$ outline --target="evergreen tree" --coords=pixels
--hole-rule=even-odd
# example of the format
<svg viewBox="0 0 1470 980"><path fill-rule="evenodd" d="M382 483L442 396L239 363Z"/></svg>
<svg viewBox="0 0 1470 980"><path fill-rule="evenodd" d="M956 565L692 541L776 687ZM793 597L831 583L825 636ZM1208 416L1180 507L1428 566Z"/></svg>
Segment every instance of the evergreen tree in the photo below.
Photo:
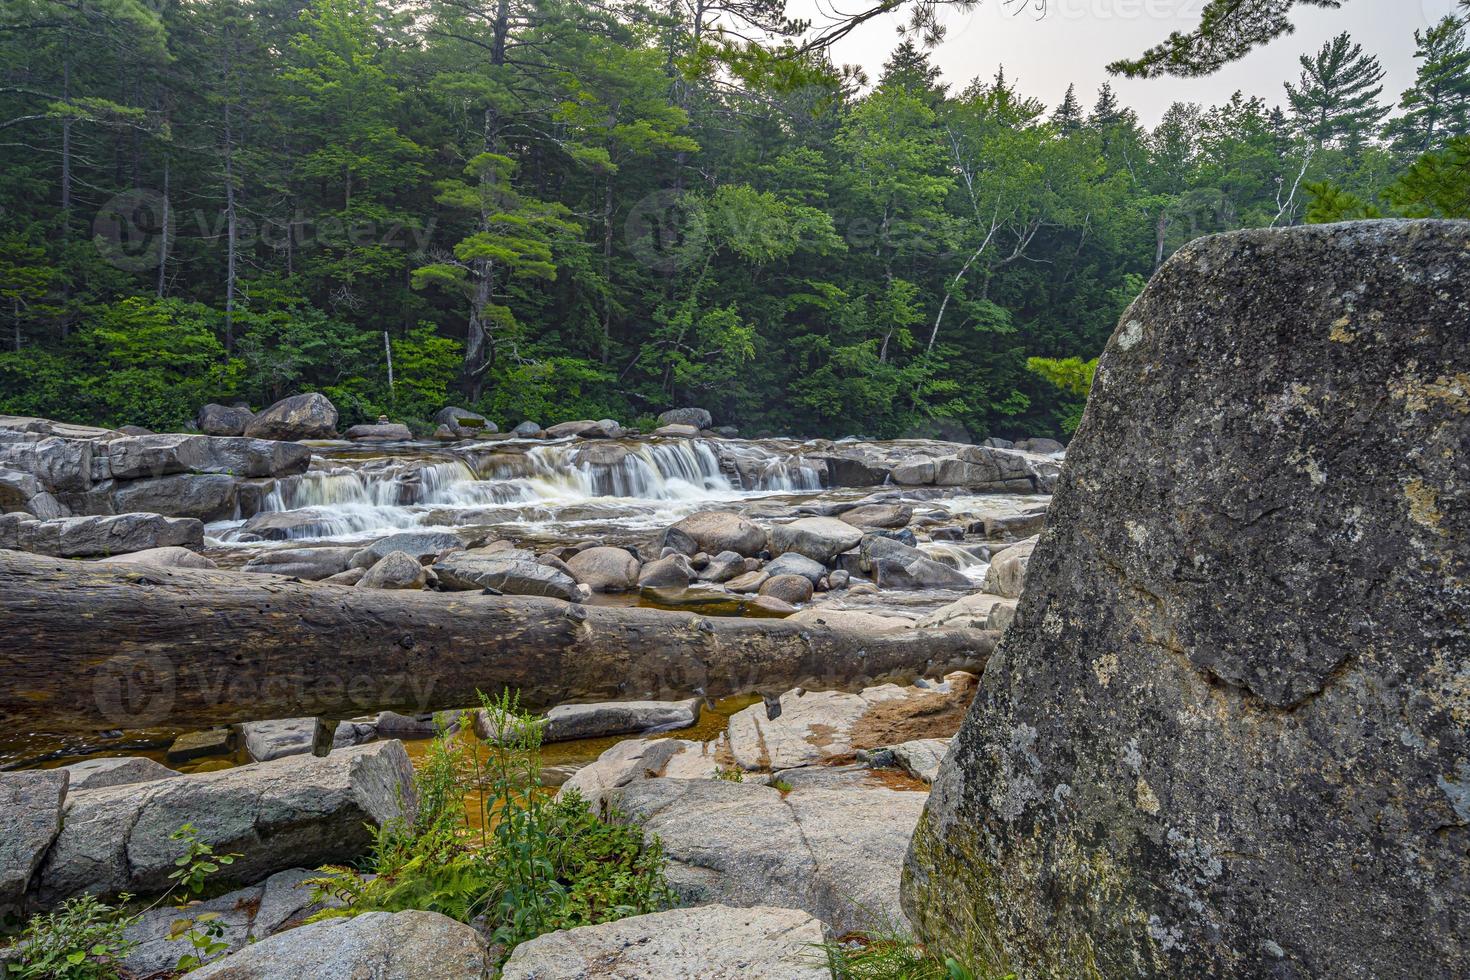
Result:
<svg viewBox="0 0 1470 980"><path fill-rule="evenodd" d="M1063 134L1071 134L1082 128L1085 121L1081 105L1077 97L1075 84L1069 84L1063 99L1052 115L1052 121Z"/></svg>
<svg viewBox="0 0 1470 980"><path fill-rule="evenodd" d="M1289 104L1299 126L1317 148L1338 145L1356 150L1376 128L1389 109L1379 102L1385 73L1376 57L1365 54L1360 44L1355 44L1346 32L1326 43L1315 56L1301 55L1302 73L1298 84L1285 83Z"/></svg>
<svg viewBox="0 0 1470 980"><path fill-rule="evenodd" d="M1407 153L1418 154L1439 148L1453 138L1470 133L1470 47L1467 43L1466 23L1458 17L1448 16L1428 30L1416 30L1414 35L1417 47L1415 56L1419 63L1414 85L1404 93L1401 102L1404 114L1390 121L1387 129L1395 149Z"/></svg>

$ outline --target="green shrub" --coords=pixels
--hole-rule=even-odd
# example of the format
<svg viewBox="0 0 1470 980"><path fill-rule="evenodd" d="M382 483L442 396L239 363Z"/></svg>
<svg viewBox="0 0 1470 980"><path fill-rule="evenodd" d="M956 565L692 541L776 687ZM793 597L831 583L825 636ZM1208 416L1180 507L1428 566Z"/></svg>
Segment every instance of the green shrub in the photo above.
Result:
<svg viewBox="0 0 1470 980"><path fill-rule="evenodd" d="M112 980L120 975L121 962L137 944L124 938L124 931L138 919L89 895L65 901L57 911L31 917L17 944L20 948L19 957L8 966L8 976L22 980Z"/></svg>
<svg viewBox="0 0 1470 980"><path fill-rule="evenodd" d="M414 779L420 809L414 822L394 821L379 829L372 855L363 870L332 866L313 882L317 898L335 897L346 907L321 912L317 918L356 915L371 911L432 910L466 922L483 917L492 939L508 951L521 942L550 931L604 922L670 907L673 897L664 877L664 857L658 840L646 841L640 827L624 823L616 813L601 821L576 792L555 800L540 784L542 722L522 711L514 696L482 701L496 728L483 746L439 734ZM468 819L465 798L472 791L480 792L477 827Z"/></svg>
<svg viewBox="0 0 1470 980"><path fill-rule="evenodd" d="M834 980L1014 980L1014 975L973 968L961 963L958 959L928 950L896 927L884 925L872 934L829 942L819 947Z"/></svg>

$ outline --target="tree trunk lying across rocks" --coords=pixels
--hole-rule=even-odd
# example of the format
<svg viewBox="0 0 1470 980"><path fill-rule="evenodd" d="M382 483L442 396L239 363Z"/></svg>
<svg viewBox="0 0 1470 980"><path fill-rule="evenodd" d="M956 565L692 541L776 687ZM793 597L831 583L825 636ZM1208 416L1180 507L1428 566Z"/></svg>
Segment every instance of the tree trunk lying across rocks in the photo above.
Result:
<svg viewBox="0 0 1470 980"><path fill-rule="evenodd" d="M0 550L0 725L32 731L77 732L162 726L187 727L306 715L346 717L381 708L420 711L471 706L480 691L516 690L531 709L579 699L613 700L783 691L797 684L816 689L856 689L877 679L982 667L999 634L975 630L918 630L872 635L775 620L717 618L639 608L597 607L539 598L365 590L234 572L85 563Z"/></svg>

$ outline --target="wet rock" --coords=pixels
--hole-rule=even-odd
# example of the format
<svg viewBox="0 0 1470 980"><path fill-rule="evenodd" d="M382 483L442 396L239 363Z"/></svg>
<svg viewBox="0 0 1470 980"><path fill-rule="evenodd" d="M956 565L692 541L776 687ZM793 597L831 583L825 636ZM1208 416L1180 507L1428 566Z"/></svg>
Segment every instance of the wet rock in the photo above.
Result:
<svg viewBox="0 0 1470 980"><path fill-rule="evenodd" d="M701 408L680 408L663 412L657 417L661 426L671 426L675 425L691 427L697 431L710 428L713 423L713 418L710 412Z"/></svg>
<svg viewBox="0 0 1470 980"><path fill-rule="evenodd" d="M178 764L209 756L226 755L234 751L236 740L235 732L229 728L218 728L203 731L186 733L175 738L166 755L167 761Z"/></svg>
<svg viewBox="0 0 1470 980"><path fill-rule="evenodd" d="M668 438L697 438L701 435L700 430L692 426L684 425L663 425L654 430L653 435Z"/></svg>
<svg viewBox="0 0 1470 980"><path fill-rule="evenodd" d="M195 519L165 517L153 514L127 514L112 516L69 517L44 521L36 520L25 514L0 514L0 549L24 551L61 558L95 558L173 546L198 549L203 546L203 523Z"/></svg>
<svg viewBox="0 0 1470 980"><path fill-rule="evenodd" d="M288 397L277 402L254 417L246 428L245 435L252 438L292 441L333 438L336 434L338 411L327 397L316 392Z"/></svg>
<svg viewBox="0 0 1470 980"><path fill-rule="evenodd" d="M681 520L665 531L662 545L691 556L700 551L711 553L731 551L747 557L759 555L766 547L767 535L762 528L735 514L717 511L695 513Z"/></svg>
<svg viewBox="0 0 1470 980"><path fill-rule="evenodd" d="M765 581L771 577L769 573L763 570L757 570L740 575L726 582L725 586L728 591L736 593L758 593Z"/></svg>
<svg viewBox="0 0 1470 980"><path fill-rule="evenodd" d="M321 580L347 570L360 549L353 547L303 547L268 551L248 561L243 568L244 572L273 574L313 581Z"/></svg>
<svg viewBox="0 0 1470 980"><path fill-rule="evenodd" d="M906 527L913 520L913 509L907 505L895 504L871 504L857 507L842 513L839 517L841 521L860 528L875 528L900 529Z"/></svg>
<svg viewBox="0 0 1470 980"><path fill-rule="evenodd" d="M1028 566L1038 540L1033 538L1018 544L995 557L986 575L984 586L986 592L1011 599L1017 599L1023 594Z"/></svg>
<svg viewBox="0 0 1470 980"><path fill-rule="evenodd" d="M580 552L569 559L566 563L576 581L589 587L595 592L622 592L637 588L639 583L640 565L637 558L622 548L606 547L595 547Z"/></svg>
<svg viewBox="0 0 1470 980"><path fill-rule="evenodd" d="M859 565L882 589L909 590L938 589L968 591L974 587L974 583L957 570L930 558L921 551L896 540L872 533L862 538Z"/></svg>
<svg viewBox="0 0 1470 980"><path fill-rule="evenodd" d="M692 909L672 910L546 934L517 946L502 971L503 980L561 980L574 977L586 980L621 980L635 977L641 980L741 980L758 977L767 980L823 980L830 974L812 953L826 938L823 924L805 911L758 906L750 909L710 905Z"/></svg>
<svg viewBox="0 0 1470 980"><path fill-rule="evenodd" d="M623 463L631 453L624 445L608 442L598 442L578 448L572 456L572 464L579 467L615 467Z"/></svg>
<svg viewBox="0 0 1470 980"><path fill-rule="evenodd" d="M572 601L578 599L577 581L563 573L533 560L500 557L496 555L478 556L461 551L442 558L432 566L439 579L442 588L452 591L470 591L488 588L507 595L543 596Z"/></svg>
<svg viewBox="0 0 1470 980"><path fill-rule="evenodd" d="M63 770L33 771L0 773L0 918L21 909L26 891L61 828L62 813L68 790L68 774Z"/></svg>
<svg viewBox="0 0 1470 980"><path fill-rule="evenodd" d="M712 557L698 575L699 580L714 583L720 583L727 582L745 573L745 559L739 554L733 551L724 551Z"/></svg>
<svg viewBox="0 0 1470 980"><path fill-rule="evenodd" d="M169 836L184 823L191 823L216 853L240 853L244 855L212 877L214 883L250 883L287 868L347 862L358 858L371 842L371 827L414 812L412 770L401 742L391 741L343 749L324 758L302 755L232 769L72 793L67 797L62 829L36 877L39 901L50 905L77 894L147 894L164 891L181 846Z"/></svg>
<svg viewBox="0 0 1470 980"><path fill-rule="evenodd" d="M866 786L802 789L786 794L753 781L638 779L607 793L607 803L641 824L646 836L658 836L669 860L667 877L685 905L716 903L748 907L775 903L804 910L830 924L835 934L875 927L880 919L898 921L899 872L911 832L924 805L925 794Z"/></svg>
<svg viewBox="0 0 1470 980"><path fill-rule="evenodd" d="M837 555L858 546L863 537L863 532L842 520L824 517L810 517L796 520L787 524L774 525L770 532L771 549L777 553L795 552L824 565L830 565Z"/></svg>
<svg viewBox="0 0 1470 980"><path fill-rule="evenodd" d="M770 576L791 575L799 575L809 580L814 586L828 573L825 566L797 552L787 552L780 555L767 564L763 570Z"/></svg>
<svg viewBox="0 0 1470 980"><path fill-rule="evenodd" d="M312 752L317 719L308 717L244 723L240 728L246 750L252 761L259 762ZM335 726L332 748L338 749L371 741L379 732L374 722L340 721Z"/></svg>
<svg viewBox="0 0 1470 980"><path fill-rule="evenodd" d="M464 547L467 539L457 533L436 531L407 531L393 534L372 543L354 554L351 562L354 567L371 568L389 554L396 552L406 553L419 562L436 557Z"/></svg>
<svg viewBox="0 0 1470 980"><path fill-rule="evenodd" d="M242 436L254 417L254 413L244 406L228 406L211 403L201 407L196 417L196 427L206 435L223 437Z"/></svg>
<svg viewBox="0 0 1470 980"><path fill-rule="evenodd" d="M787 616L798 611L798 607L790 602L775 595L765 594L756 597L745 610L747 615L755 615L762 614L781 617Z"/></svg>
<svg viewBox="0 0 1470 980"><path fill-rule="evenodd" d="M407 911L398 913L372 912L350 918L332 918L286 931L243 948L190 974L199 980L282 980L286 978L372 978L376 980L486 980L491 969L483 941L474 928L434 912Z"/></svg>
<svg viewBox="0 0 1470 980"><path fill-rule="evenodd" d="M637 584L641 588L685 588L694 579L695 574L686 557L681 554L674 553L644 565L640 571Z"/></svg>
<svg viewBox="0 0 1470 980"><path fill-rule="evenodd" d="M558 705L547 712L543 735L545 741L552 742L691 727L698 719L701 701L696 698L682 701L637 701Z"/></svg>
<svg viewBox="0 0 1470 980"><path fill-rule="evenodd" d="M426 586L428 578L427 571L416 558L402 551L394 551L385 556L369 569L357 584L361 588L397 590L420 590Z"/></svg>
<svg viewBox="0 0 1470 980"><path fill-rule="evenodd" d="M1384 221L1226 234L1185 245L1156 275L1108 343L1017 613L940 774L906 869L905 906L925 942L1039 975L1282 977L1464 976L1469 972L1470 696L1465 625L1470 619L1470 304L1470 224Z"/></svg>
<svg viewBox="0 0 1470 980"><path fill-rule="evenodd" d="M150 549L107 558L101 560L115 563L148 565L164 568L175 568L216 569L217 565L214 561L187 548L173 546Z"/></svg>
<svg viewBox="0 0 1470 980"><path fill-rule="evenodd" d="M771 576L763 582L758 591L760 596L774 598L790 604L796 605L810 601L814 590L813 583L805 576L784 574Z"/></svg>
<svg viewBox="0 0 1470 980"><path fill-rule="evenodd" d="M62 767L70 776L68 791L73 792L85 789L95 789L177 777L182 775L147 757L126 756L90 759Z"/></svg>
<svg viewBox="0 0 1470 980"><path fill-rule="evenodd" d="M342 435L345 439L353 441L372 441L379 442L402 441L410 441L414 438L412 431L405 425L397 423L379 423L352 426Z"/></svg>

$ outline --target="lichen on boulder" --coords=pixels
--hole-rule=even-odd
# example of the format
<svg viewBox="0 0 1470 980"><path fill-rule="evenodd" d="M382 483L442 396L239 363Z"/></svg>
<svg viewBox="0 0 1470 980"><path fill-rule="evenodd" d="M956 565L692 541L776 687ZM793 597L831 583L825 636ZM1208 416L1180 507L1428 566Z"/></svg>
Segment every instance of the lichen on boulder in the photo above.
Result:
<svg viewBox="0 0 1470 980"><path fill-rule="evenodd" d="M1021 976L1470 976L1470 641L1470 223L1382 222L1225 235L1195 242L1174 255L1124 317L1106 350L1013 622L939 774L905 866L904 903L923 940Z"/></svg>

